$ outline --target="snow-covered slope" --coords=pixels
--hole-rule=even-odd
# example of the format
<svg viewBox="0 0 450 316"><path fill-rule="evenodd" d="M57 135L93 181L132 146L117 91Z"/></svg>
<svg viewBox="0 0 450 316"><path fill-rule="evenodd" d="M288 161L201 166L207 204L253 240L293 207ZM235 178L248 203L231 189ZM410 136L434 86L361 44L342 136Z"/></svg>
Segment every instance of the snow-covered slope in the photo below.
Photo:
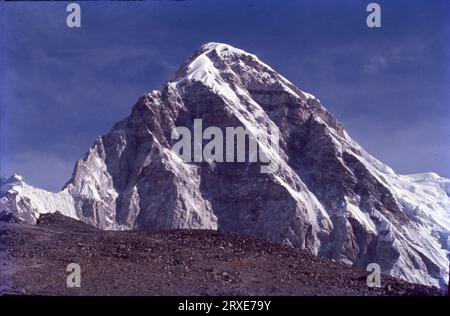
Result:
<svg viewBox="0 0 450 316"><path fill-rule="evenodd" d="M430 278L430 274L437 275L439 270L445 270L444 277L431 285L445 287L448 279L448 271L445 267L449 265L448 259L450 252L450 180L431 172L427 173L407 175L396 174L392 169L371 156L346 134L346 137L359 154L358 158L385 187L389 189L402 211L408 218L408 225L393 226L390 222L385 225L391 225L390 231L397 235L397 240L392 236L387 237L395 243L408 243L408 249L399 245L400 255L399 260L391 271L391 275L401 277L408 273L408 280L417 283L422 283L424 279ZM410 252L416 252L422 260L422 264L418 263Z"/></svg>
<svg viewBox="0 0 450 316"><path fill-rule="evenodd" d="M370 263L378 263L384 272L410 281L444 287L448 279L448 243L450 216L449 181L434 174L400 175L367 153L346 132L341 124L327 111L316 97L299 89L255 56L226 44L208 43L200 48L177 72L174 78L162 87L141 97L133 108L129 116L114 125L110 132L98 138L84 159L78 161L72 177L61 192L53 194L10 182L2 191L2 207L20 214L22 219L33 223L38 213L51 212L66 206L64 212L103 229L166 228L190 228L221 229L259 236L309 250L313 253L364 268ZM198 118L202 119L204 127L244 127L257 137L277 127L280 132L279 151L258 139L258 144L268 158L278 166L272 173L260 173L261 163L220 163L214 162L188 163L181 160L171 149L175 141L171 137L173 128L181 126L191 129Z"/></svg>
<svg viewBox="0 0 450 316"><path fill-rule="evenodd" d="M52 213L58 211L64 215L72 218L79 219L76 211L73 197L65 190L55 193L36 188L25 183L20 175L14 175L5 182L1 184L0 191L0 214L5 213L13 213L19 220L35 224L40 214L47 213Z"/></svg>

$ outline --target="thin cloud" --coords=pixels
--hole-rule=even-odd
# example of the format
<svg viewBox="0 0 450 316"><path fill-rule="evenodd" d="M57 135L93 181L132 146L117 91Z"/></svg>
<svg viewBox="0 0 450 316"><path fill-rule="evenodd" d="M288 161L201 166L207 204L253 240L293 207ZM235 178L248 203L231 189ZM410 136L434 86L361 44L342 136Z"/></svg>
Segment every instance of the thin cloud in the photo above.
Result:
<svg viewBox="0 0 450 316"><path fill-rule="evenodd" d="M388 64L386 58L385 58L381 56L375 56L370 58L364 66L363 71L368 74L377 74L382 71L386 68Z"/></svg>

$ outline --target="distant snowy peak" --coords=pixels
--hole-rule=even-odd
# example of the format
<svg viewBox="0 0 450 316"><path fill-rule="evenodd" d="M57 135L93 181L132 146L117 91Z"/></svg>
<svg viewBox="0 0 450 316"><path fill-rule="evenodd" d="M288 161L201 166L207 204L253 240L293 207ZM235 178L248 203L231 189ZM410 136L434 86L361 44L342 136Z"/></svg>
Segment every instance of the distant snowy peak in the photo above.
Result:
<svg viewBox="0 0 450 316"><path fill-rule="evenodd" d="M5 180L1 183L1 186L2 190L8 190L8 188L12 188L14 186L19 186L24 184L24 180L22 176L17 174L13 174L11 177Z"/></svg>
<svg viewBox="0 0 450 316"><path fill-rule="evenodd" d="M437 173L433 172L426 172L428 173L424 173L410 174L406 176L412 180L418 182L426 182L435 183L442 187L450 196L450 180L446 178L439 176Z"/></svg>
<svg viewBox="0 0 450 316"><path fill-rule="evenodd" d="M19 220L29 223L35 223L40 214L47 213L59 212L66 216L78 219L73 197L65 190L55 193L33 187L25 183L23 177L15 174L3 183L0 188L0 213L14 213Z"/></svg>

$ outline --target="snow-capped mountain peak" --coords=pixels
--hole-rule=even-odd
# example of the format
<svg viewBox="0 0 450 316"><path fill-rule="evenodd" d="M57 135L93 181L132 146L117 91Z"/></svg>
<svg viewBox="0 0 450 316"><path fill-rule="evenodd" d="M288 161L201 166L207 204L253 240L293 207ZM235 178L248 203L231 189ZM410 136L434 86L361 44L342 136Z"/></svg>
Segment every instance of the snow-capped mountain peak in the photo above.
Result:
<svg viewBox="0 0 450 316"><path fill-rule="evenodd" d="M15 174L1 184L0 191L0 213L13 213L20 220L34 224L40 214L48 213L59 212L66 216L78 219L73 197L65 190L55 193L33 187L27 184L24 180L22 176Z"/></svg>
<svg viewBox="0 0 450 316"><path fill-rule="evenodd" d="M211 42L204 45L177 71L177 77L172 81L178 84L187 81L198 81L213 89L222 93L226 96L230 97L230 91L227 91L227 85L232 81L250 80L265 84L266 86L276 90L280 87L286 91L297 97L311 99L315 99L314 95L303 91L297 88L288 80L259 59L256 55L248 53L245 51L227 44L221 43Z"/></svg>

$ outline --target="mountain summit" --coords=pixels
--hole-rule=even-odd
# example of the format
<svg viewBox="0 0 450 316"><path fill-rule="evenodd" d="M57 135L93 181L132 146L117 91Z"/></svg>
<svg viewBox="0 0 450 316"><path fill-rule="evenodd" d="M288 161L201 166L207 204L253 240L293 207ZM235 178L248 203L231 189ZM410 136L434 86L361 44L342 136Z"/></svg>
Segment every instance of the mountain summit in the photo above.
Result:
<svg viewBox="0 0 450 316"><path fill-rule="evenodd" d="M435 174L400 175L370 155L349 136L341 125L314 96L302 91L255 56L226 44L209 43L202 46L177 72L174 78L162 87L139 98L129 116L115 124L110 132L98 138L82 160L77 161L72 177L60 192L52 193L29 186L16 176L2 184L0 212L8 212L29 223L34 223L40 214L57 211L103 229L143 229L178 228L224 230L257 236L308 250L315 254L366 269L367 264L377 263L385 273L413 282L444 287L448 279L448 259L450 227L450 181ZM171 150L175 142L171 136L174 128L180 125L192 130L195 119L202 119L203 127L241 127L258 134L275 127L279 129L279 151L267 149L267 155L280 166L274 173L260 173L260 162L219 163L208 161L197 163L185 162Z"/></svg>

